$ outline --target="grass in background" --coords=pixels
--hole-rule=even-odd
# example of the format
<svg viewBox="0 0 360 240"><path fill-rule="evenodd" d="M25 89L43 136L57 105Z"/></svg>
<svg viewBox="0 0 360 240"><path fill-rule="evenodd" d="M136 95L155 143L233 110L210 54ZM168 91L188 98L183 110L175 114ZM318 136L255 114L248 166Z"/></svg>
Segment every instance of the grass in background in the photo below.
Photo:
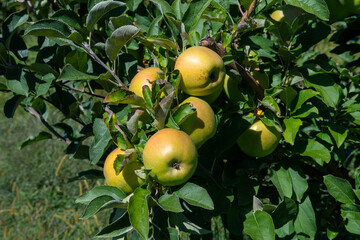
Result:
<svg viewBox="0 0 360 240"><path fill-rule="evenodd" d="M96 168L85 160L70 159L64 158L65 144L55 139L42 141L26 147L22 150L18 150L18 144L29 136L47 130L37 119L19 107L16 112L13 119L7 119L4 114L3 107L6 100L11 98L11 94L1 93L0 98L0 223L0 239L91 239L100 228L106 225L109 212L106 211L88 220L79 219L83 211L82 206L75 204L75 199L84 192L91 188L96 184L102 184L102 181L90 182L85 180L68 183L68 179L75 176L81 171ZM56 177L56 170L63 159L64 161Z"/></svg>

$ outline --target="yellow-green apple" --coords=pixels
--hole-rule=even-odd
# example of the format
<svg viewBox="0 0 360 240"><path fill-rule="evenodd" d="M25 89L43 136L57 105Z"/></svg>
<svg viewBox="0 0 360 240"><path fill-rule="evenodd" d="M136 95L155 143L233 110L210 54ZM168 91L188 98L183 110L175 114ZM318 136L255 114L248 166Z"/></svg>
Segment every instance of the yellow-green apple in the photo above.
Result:
<svg viewBox="0 0 360 240"><path fill-rule="evenodd" d="M155 133L148 141L145 145L143 152L143 161L145 169L151 170L149 175L157 182L166 186L172 186L179 185L187 181L195 172L197 165L197 150L195 145L189 135L182 131L170 128L164 128Z"/></svg>
<svg viewBox="0 0 360 240"><path fill-rule="evenodd" d="M281 137L281 133L277 131L275 127L266 126L261 120L256 120L248 129L244 131L238 139L237 143L241 150L247 155L254 157L264 157L272 153L276 148L279 142Z"/></svg>
<svg viewBox="0 0 360 240"><path fill-rule="evenodd" d="M107 157L105 161L104 166L103 172L105 177L105 181L107 185L118 187L121 190L126 194L132 193L138 186L142 185L145 181L137 176L135 173L135 170L139 170L143 165L137 160L132 160L127 163L119 174L116 173L114 165L115 161L118 156L124 156L125 152L119 148L114 149Z"/></svg>
<svg viewBox="0 0 360 240"><path fill-rule="evenodd" d="M197 148L200 148L202 144L215 135L217 127L215 115L210 105L205 101L199 98L195 97L189 97L183 101L180 105L187 103L189 103L196 109L196 113L190 116L180 125L180 129L188 134L191 138L195 144Z"/></svg>
<svg viewBox="0 0 360 240"><path fill-rule="evenodd" d="M188 49L181 53L176 61L175 65L175 69L180 71L181 76L180 87L186 93L193 96L204 96L209 95L218 91L223 88L223 81L226 73L224 64L222 59L217 53L210 49L202 46L195 46Z"/></svg>
<svg viewBox="0 0 360 240"><path fill-rule="evenodd" d="M143 86L145 85L149 86L149 87L151 91L152 83L152 82L157 80L159 77L159 72L161 72L161 70L159 68L155 67L148 67L150 68L146 68L138 72L131 81L129 88L129 90L133 92L137 95L143 97L142 90Z"/></svg>

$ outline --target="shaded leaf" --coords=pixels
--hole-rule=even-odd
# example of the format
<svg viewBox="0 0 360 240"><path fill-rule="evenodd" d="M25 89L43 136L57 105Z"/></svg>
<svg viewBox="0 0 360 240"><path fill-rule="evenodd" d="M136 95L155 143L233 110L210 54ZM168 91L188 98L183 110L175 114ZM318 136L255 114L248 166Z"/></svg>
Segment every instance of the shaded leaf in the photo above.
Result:
<svg viewBox="0 0 360 240"><path fill-rule="evenodd" d="M110 60L115 60L118 54L122 48L126 43L132 39L137 36L137 35L140 31L140 29L132 25L125 25L115 30L111 35L106 41L105 45L105 49L106 53Z"/></svg>
<svg viewBox="0 0 360 240"><path fill-rule="evenodd" d="M47 37L68 38L72 33L72 32L68 25L60 21L55 20L51 19L46 19L48 20L41 20L37 22L36 22L28 28L26 29L24 35L44 36Z"/></svg>
<svg viewBox="0 0 360 240"><path fill-rule="evenodd" d="M58 81L78 81L91 80L98 79L98 76L92 75L85 73L82 72L76 69L70 64L66 64L57 80Z"/></svg>
<svg viewBox="0 0 360 240"><path fill-rule="evenodd" d="M109 225L104 228L99 232L97 233L95 237L98 238L115 238L123 235L133 230L133 227L131 225L127 214L125 214Z"/></svg>
<svg viewBox="0 0 360 240"><path fill-rule="evenodd" d="M302 199L304 194L308 188L308 185L305 174L304 174L300 168L296 167L290 167L288 170L292 180L292 184L295 195L298 202L301 202Z"/></svg>
<svg viewBox="0 0 360 240"><path fill-rule="evenodd" d="M203 13L210 4L211 2L211 0L205 0L207 1L199 0L193 0L195 1L191 1L190 5L184 15L182 20L185 26L185 31L188 33L190 33L195 27L199 21Z"/></svg>
<svg viewBox="0 0 360 240"><path fill-rule="evenodd" d="M46 132L40 132L39 134L35 136L31 136L26 139L19 144L19 148L20 150L27 146L28 146L39 141L45 140L47 139L51 139L52 137L52 135L50 133Z"/></svg>
<svg viewBox="0 0 360 240"><path fill-rule="evenodd" d="M301 8L305 11L309 13L313 14L319 18L323 20L329 20L329 17L330 13L326 3L324 0L285 0L285 2L291 5Z"/></svg>
<svg viewBox="0 0 360 240"><path fill-rule="evenodd" d="M290 221L296 218L297 214L297 207L296 203L292 199L285 197L284 199L276 208L271 214L276 229L277 229L283 226Z"/></svg>
<svg viewBox="0 0 360 240"><path fill-rule="evenodd" d="M313 210L312 204L309 197L306 197L304 201L298 205L299 208L297 216L295 220L294 225L295 230L298 235L304 236L307 238L314 239L317 229L315 215L314 208Z"/></svg>
<svg viewBox="0 0 360 240"><path fill-rule="evenodd" d="M281 198L288 197L286 198L291 198L292 194L292 181L289 173L288 170L287 170L282 167L281 168L277 170L273 170L270 179L273 183L277 189L279 193Z"/></svg>
<svg viewBox="0 0 360 240"><path fill-rule="evenodd" d="M25 96L19 95L15 95L10 99L5 102L4 109L4 113L7 118L13 118L15 111L21 102L24 100Z"/></svg>
<svg viewBox="0 0 360 240"><path fill-rule="evenodd" d="M87 17L86 20L86 25L88 30L91 31L96 23L107 13L112 10L118 7L124 6L126 4L125 3L117 1L102 1L93 6L89 12Z"/></svg>
<svg viewBox="0 0 360 240"><path fill-rule="evenodd" d="M324 161L325 162L327 163L330 162L331 156L330 152L325 146L318 142L312 139L308 139L308 142L305 150L301 153L299 154L302 156L306 156L310 157L320 165L322 166Z"/></svg>
<svg viewBox="0 0 360 240"><path fill-rule="evenodd" d="M340 125L330 124L328 127L328 129L334 139L336 144L339 149L343 143L346 139L348 132L348 131L346 128L346 127Z"/></svg>
<svg viewBox="0 0 360 240"><path fill-rule="evenodd" d="M352 188L351 184L346 180L342 178L336 177L332 175L328 175L324 176L324 183L326 186L330 194L331 195L338 201L344 203L354 203L355 201L355 195Z"/></svg>
<svg viewBox="0 0 360 240"><path fill-rule="evenodd" d="M104 195L106 196L100 196L92 200L85 209L83 214L81 217L81 219L86 219L94 215L101 210L102 210L104 205L109 202L113 200L115 200L110 196Z"/></svg>
<svg viewBox="0 0 360 240"><path fill-rule="evenodd" d="M169 212L169 220L172 226L177 226L181 232L182 231L187 232L191 234L200 235L207 234L211 232L211 231L208 230L203 228L192 222L181 213L175 213Z"/></svg>

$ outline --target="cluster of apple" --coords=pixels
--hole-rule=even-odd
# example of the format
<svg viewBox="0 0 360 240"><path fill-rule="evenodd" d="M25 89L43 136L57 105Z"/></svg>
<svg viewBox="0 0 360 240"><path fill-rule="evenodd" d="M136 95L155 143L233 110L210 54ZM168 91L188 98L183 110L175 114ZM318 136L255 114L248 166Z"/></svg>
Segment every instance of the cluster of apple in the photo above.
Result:
<svg viewBox="0 0 360 240"><path fill-rule="evenodd" d="M173 186L185 183L195 172L197 165L198 157L197 150L208 140L214 136L217 130L217 125L215 115L210 105L219 96L225 85L225 93L232 100L238 98L232 94L237 94L237 83L227 76L222 58L217 53L206 47L199 46L189 48L179 55L174 68L180 72L180 89L189 96L178 107L189 102L196 110L196 114L191 115L179 125L180 130L169 128L163 128L150 137L145 146L142 153L143 164L135 158L127 163L119 174L115 173L114 163L118 156L124 156L125 152L119 148L114 150L105 160L104 173L107 184L120 188L124 193L129 194L137 187L143 184L144 180L136 175L135 171L143 167L149 171L150 178L165 186ZM263 157L273 152L279 141L281 134L273 128L265 126L260 120L256 120L254 124L240 136L237 142L243 152L254 157ZM151 87L151 83L159 78L160 68L150 67L140 71L131 81L129 90L139 96L143 97L142 89L145 84Z"/></svg>

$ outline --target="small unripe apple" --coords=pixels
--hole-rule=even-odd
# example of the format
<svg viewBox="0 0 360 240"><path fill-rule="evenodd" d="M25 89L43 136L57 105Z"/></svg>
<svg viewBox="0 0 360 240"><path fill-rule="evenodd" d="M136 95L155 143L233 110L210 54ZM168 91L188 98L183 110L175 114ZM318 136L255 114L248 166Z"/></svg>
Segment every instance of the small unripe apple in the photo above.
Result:
<svg viewBox="0 0 360 240"><path fill-rule="evenodd" d="M133 192L138 186L142 185L145 181L137 176L134 171L141 169L142 165L138 160L132 160L126 164L122 170L118 175L116 172L114 166L115 161L119 155L124 155L125 153L121 148L117 148L111 152L105 160L103 172L105 177L105 181L107 185L114 186L122 190L125 194L129 194Z"/></svg>
<svg viewBox="0 0 360 240"><path fill-rule="evenodd" d="M205 101L199 98L195 97L190 97L186 99L180 104L191 103L194 108L196 109L196 113L187 118L180 126L180 129L187 133L191 138L194 142L197 148L200 148L202 144L203 144L209 139L215 135L217 127L216 122L215 115L210 105Z"/></svg>
<svg viewBox="0 0 360 240"><path fill-rule="evenodd" d="M186 182L195 172L197 165L197 150L192 140L189 135L182 131L170 128L166 128L158 131L149 139L144 148L143 153L143 160L145 168L151 170L149 174L155 181L166 186L172 186L179 185Z"/></svg>
<svg viewBox="0 0 360 240"><path fill-rule="evenodd" d="M154 67L150 67L142 70L137 73L131 81L129 88L129 90L133 92L137 95L143 97L142 89L144 85L150 86L149 87L151 91L152 86L151 83L156 80L159 79L159 72L161 72L160 68Z"/></svg>
<svg viewBox="0 0 360 240"><path fill-rule="evenodd" d="M223 81L226 73L224 64L222 59L217 53L210 49L202 46L195 46L188 49L181 53L176 61L175 65L175 69L180 71L181 77L180 86L183 91L188 94L194 96L204 96L209 95L218 91L223 88Z"/></svg>
<svg viewBox="0 0 360 240"><path fill-rule="evenodd" d="M281 137L281 133L277 131L275 127L266 126L261 120L256 120L248 129L244 131L240 137L238 138L237 143L241 150L247 155L254 157L264 157L272 153L276 148L279 142Z"/></svg>

